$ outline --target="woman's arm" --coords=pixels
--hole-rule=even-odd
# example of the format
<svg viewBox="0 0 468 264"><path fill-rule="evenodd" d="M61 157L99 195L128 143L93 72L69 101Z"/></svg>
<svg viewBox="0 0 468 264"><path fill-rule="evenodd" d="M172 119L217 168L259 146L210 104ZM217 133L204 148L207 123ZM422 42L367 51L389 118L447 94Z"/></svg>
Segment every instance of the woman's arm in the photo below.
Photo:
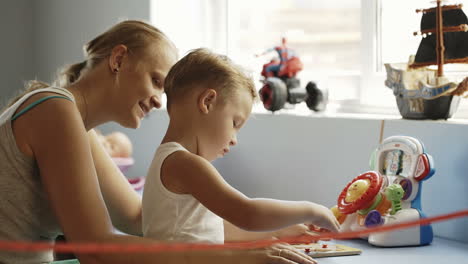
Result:
<svg viewBox="0 0 468 264"><path fill-rule="evenodd" d="M50 99L31 109L14 122L14 132L18 144L25 153L33 156L37 163L43 186L49 201L50 206L69 242L118 243L153 243L155 241L139 237L118 235L113 233L113 226L102 195L94 164L90 142L79 113L73 103L62 99ZM181 263L185 260L179 255L162 253L144 254L133 253L129 254L100 254L76 254L82 264L107 263L165 263L166 259L170 263ZM47 95L43 94L32 97L25 105Z"/></svg>
<svg viewBox="0 0 468 264"><path fill-rule="evenodd" d="M94 130L88 131L88 133L92 154L102 194L113 223L119 230L126 233L140 236L142 235L141 218L141 197L132 188L128 181L105 151L99 142L98 136Z"/></svg>

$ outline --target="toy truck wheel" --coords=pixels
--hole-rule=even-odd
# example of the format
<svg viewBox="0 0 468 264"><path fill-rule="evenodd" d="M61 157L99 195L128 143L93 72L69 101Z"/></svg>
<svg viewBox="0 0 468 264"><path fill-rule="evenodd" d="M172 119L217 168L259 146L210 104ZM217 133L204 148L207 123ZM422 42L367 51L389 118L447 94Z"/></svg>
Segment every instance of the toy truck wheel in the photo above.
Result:
<svg viewBox="0 0 468 264"><path fill-rule="evenodd" d="M266 109L273 112L282 109L287 99L287 89L285 83L280 79L275 77L271 77L266 80L264 85L259 91L261 99L265 108Z"/></svg>
<svg viewBox="0 0 468 264"><path fill-rule="evenodd" d="M328 95L326 92L322 92L317 86L314 82L309 82L306 86L306 90L308 95L306 99L306 103L309 109L310 109L317 112L325 110L328 99Z"/></svg>

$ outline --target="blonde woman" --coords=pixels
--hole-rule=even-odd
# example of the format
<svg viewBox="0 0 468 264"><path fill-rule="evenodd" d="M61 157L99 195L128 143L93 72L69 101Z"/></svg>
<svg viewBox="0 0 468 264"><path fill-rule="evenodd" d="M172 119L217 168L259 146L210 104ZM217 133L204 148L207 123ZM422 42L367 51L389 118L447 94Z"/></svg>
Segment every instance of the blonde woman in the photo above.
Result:
<svg viewBox="0 0 468 264"><path fill-rule="evenodd" d="M63 233L69 242L151 243L155 241L141 237L141 197L132 188L99 144L99 140L92 128L110 121L114 121L125 127L138 128L142 119L151 109L160 108L165 76L177 59L176 47L164 34L153 26L137 21L123 21L91 41L85 47L85 60L66 69L54 85L32 82L26 92L14 100L0 116L0 240L53 241L56 236ZM174 252L136 254L76 254L81 264L102 263L270 263L311 263L304 255L279 256L286 246L279 245L262 250L199 252L178 253ZM24 253L1 251L0 263L43 263L53 261L52 251ZM112 232L114 226L131 235L119 235Z"/></svg>

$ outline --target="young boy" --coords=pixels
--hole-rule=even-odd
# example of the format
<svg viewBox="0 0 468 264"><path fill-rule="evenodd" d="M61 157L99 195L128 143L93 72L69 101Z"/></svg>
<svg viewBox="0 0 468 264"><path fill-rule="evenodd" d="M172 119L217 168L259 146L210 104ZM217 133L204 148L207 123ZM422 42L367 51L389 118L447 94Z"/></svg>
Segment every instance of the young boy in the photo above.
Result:
<svg viewBox="0 0 468 264"><path fill-rule="evenodd" d="M147 176L143 197L143 236L164 240L190 242L224 243L230 237L225 237L224 224L248 231L270 231L301 223L313 224L335 232L339 229L339 224L330 210L323 206L314 203L302 201L298 202L267 199L250 199L227 183L210 162L227 154L231 148L237 144L236 134L249 118L253 103L257 95L253 81L243 73L242 69L232 63L227 57L215 54L205 49L197 49L188 54L173 66L167 76L164 85L167 96L167 108L170 118L169 126L160 146L157 150Z"/></svg>

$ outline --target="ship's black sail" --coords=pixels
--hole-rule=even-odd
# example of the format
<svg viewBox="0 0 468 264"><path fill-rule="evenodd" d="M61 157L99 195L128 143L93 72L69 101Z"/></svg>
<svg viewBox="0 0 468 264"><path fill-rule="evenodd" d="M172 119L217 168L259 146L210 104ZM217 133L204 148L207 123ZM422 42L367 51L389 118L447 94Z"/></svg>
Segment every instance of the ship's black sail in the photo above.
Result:
<svg viewBox="0 0 468 264"><path fill-rule="evenodd" d="M444 32L445 59L459 59L468 57L468 32ZM431 34L423 37L420 44L415 57L415 63L433 62L437 62L436 52L437 48L436 43L436 33ZM448 10L443 10L443 27L449 27L458 26L464 24L468 24L468 19L462 9L450 9ZM436 13L434 8L433 11L424 13L421 20L421 31L428 30L436 28Z"/></svg>

